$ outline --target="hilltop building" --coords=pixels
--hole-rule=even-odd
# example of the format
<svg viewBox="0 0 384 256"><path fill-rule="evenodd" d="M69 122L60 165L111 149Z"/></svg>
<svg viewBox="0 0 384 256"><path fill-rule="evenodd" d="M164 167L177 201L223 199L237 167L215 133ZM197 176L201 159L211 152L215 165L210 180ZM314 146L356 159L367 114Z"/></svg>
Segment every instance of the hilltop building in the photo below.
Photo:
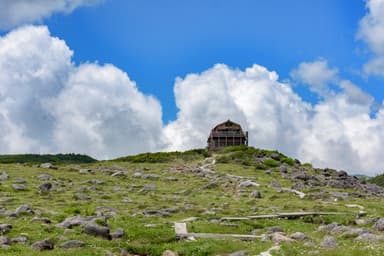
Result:
<svg viewBox="0 0 384 256"><path fill-rule="evenodd" d="M248 145L248 132L244 132L239 124L236 123L229 120L219 124L212 129L207 141L208 145L207 148L210 150L217 150L229 146Z"/></svg>

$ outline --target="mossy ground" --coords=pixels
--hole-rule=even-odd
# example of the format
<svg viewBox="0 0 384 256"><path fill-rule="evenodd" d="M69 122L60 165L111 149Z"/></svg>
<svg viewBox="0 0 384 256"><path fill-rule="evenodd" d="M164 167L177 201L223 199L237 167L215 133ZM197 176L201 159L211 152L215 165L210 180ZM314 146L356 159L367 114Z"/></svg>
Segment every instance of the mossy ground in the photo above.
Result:
<svg viewBox="0 0 384 256"><path fill-rule="evenodd" d="M12 210L23 204L29 204L36 213L32 215L25 214L15 218L0 215L0 223L12 223L13 229L6 236L11 238L24 234L30 239L24 244L14 244L8 249L0 250L0 255L104 255L109 252L119 255L121 247L132 254L147 255L160 255L167 249L176 251L181 255L214 255L248 249L251 255L257 255L274 245L271 241L243 241L232 239L198 239L194 241L177 241L172 223L192 216L200 219L187 223L189 232L248 234L255 230L261 234L273 226L279 226L288 234L300 231L312 239L314 246L306 246L304 242L295 242L283 244L273 255L307 255L312 251L317 251L322 255L384 255L384 243L371 244L357 243L351 238L338 237L339 245L337 249L324 249L319 246L321 240L325 233L317 231L318 225L335 222L351 226L359 209L346 207L346 204L357 204L363 206L369 217L381 217L384 211L383 198L376 197L366 198L350 197L344 201L301 199L295 194L287 192L280 193L268 184L275 179L284 187L291 187L291 180L281 179L277 161L267 161L261 169L247 154L243 163L234 162L229 150L217 157L225 157L223 163L216 164L213 170L216 176L215 185L204 188L206 184L212 182L212 178L196 174L192 170L201 164L205 156L187 158L173 158L161 163L134 163L121 160L78 165L59 165L57 170L14 164L0 165L0 172L9 173L9 179L0 182L0 198L10 198L0 202L0 208ZM96 214L100 207L110 207L117 215L108 219L108 224L112 231L121 227L126 231L123 239L110 241L84 234L79 226L67 231L54 225L69 217L78 215L87 216ZM258 215L294 211L333 211L346 213L342 215L310 217L297 219L280 219L248 220L233 222L217 222L218 218L228 216L241 216ZM54 250L41 252L30 249L33 242L51 237L58 246L62 241L74 239L85 241L87 245L83 248L65 250L56 246ZM243 192L239 193L238 182L227 178L227 174L248 178L260 184L261 199L251 199L248 194L256 188L242 188ZM42 193L38 191L38 186L44 182L36 177L42 174L48 174L53 177L54 191ZM167 217L143 216L145 210L160 210L172 207L176 209ZM19 177L25 179L26 191L15 191L12 187ZM30 222L35 215L51 218L52 224ZM135 171L144 174L157 174L160 178L148 179L134 176ZM91 200L79 200L75 197L79 190L90 196ZM128 175L120 177L112 177L111 173L116 170L126 170ZM78 168L93 170L88 174L79 174ZM142 190L147 185L154 185L156 190ZM105 181L105 184L95 185L92 180ZM285 163L294 164L288 157ZM330 190L325 187L314 190ZM129 197L130 202L122 202ZM271 170L268 175L264 169Z"/></svg>

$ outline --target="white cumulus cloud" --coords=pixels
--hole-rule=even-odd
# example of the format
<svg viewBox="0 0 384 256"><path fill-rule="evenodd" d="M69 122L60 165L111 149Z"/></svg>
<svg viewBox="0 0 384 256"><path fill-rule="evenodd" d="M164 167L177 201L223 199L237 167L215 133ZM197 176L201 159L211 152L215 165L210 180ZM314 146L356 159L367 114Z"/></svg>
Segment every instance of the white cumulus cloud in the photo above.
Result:
<svg viewBox="0 0 384 256"><path fill-rule="evenodd" d="M329 96L330 92L329 83L336 82L337 80L338 68L329 68L327 61L322 59L323 60L319 60L312 62L303 62L299 64L298 68L293 70L291 73L291 77L301 83L309 85L310 90L324 97Z"/></svg>
<svg viewBox="0 0 384 256"><path fill-rule="evenodd" d="M277 81L278 77L275 72L271 72L259 65L255 65L243 71L231 68L223 64L219 64L200 74L189 74L184 79L178 78L175 85L175 93L176 101L179 111L177 120L167 125L165 132L170 142L169 149L185 149L193 147L204 147L206 140L211 128L219 122L229 119L241 123L244 129L250 130L250 145L271 149L278 148L292 155L296 155L300 138L298 131L305 130L307 125L307 112L310 111L310 106L302 101L292 90L290 86Z"/></svg>
<svg viewBox="0 0 384 256"><path fill-rule="evenodd" d="M360 22L357 37L365 41L372 52L373 56L369 62L364 65L364 71L368 74L383 76L384 72L384 0L367 0L366 5L368 11L367 15L362 18Z"/></svg>
<svg viewBox="0 0 384 256"><path fill-rule="evenodd" d="M330 76L340 88L340 92L332 91L333 97L327 97L317 104L311 105L300 98L292 89L290 85L279 82L277 74L259 65L255 65L244 70L233 69L223 64L219 64L199 74L190 74L183 78L177 78L174 89L176 100L179 111L176 120L168 124L165 128L165 133L168 140L168 150L181 150L198 147L204 147L211 128L218 123L230 119L241 124L249 133L251 146L270 149L275 149L304 161L310 162L319 167L331 167L357 173L375 174L381 172L384 168L379 152L384 151L384 113L382 106L376 116L371 116L372 97L364 92L350 81L337 79L336 74ZM326 75L332 73L327 65L321 68ZM327 90L326 83L327 79L322 82Z"/></svg>
<svg viewBox="0 0 384 256"><path fill-rule="evenodd" d="M136 87L135 83L130 80L127 74L112 65L84 64L76 67L71 61L73 53L63 41L50 35L48 29L44 26L26 26L15 30L0 38L0 130L1 134L0 145L0 153L51 152L73 152L86 153L99 158L107 158L146 151L154 151L162 145L162 135L161 106L155 98L142 94Z"/></svg>
<svg viewBox="0 0 384 256"><path fill-rule="evenodd" d="M81 6L85 6L94 4L101 1L99 0L2 0L0 3L0 29L8 29L20 25L33 22L40 21L44 18L48 17L54 13L70 13L75 9Z"/></svg>
<svg viewBox="0 0 384 256"><path fill-rule="evenodd" d="M382 153L384 149L384 104L379 105L374 116L371 112L373 98L352 82L338 78L337 69L329 67L325 60L307 62L294 70L297 80L315 87L319 85L333 97L323 97L319 103L309 104L294 92L290 84L280 82L277 73L259 65L254 65L243 70L232 68L224 64L218 64L207 70L176 79L174 90L178 110L177 119L166 125L162 122L161 104L152 96L143 94L125 72L110 64L85 63L78 66L71 61L73 53L63 40L51 36L46 26L26 26L12 31L0 38L0 146L0 153L67 152L85 153L101 159L148 151L169 150L182 150L205 146L211 128L220 122L230 119L241 124L249 133L250 145L261 148L274 149L301 160L311 162L316 166L343 169L355 173L375 174L383 171ZM340 88L332 91L329 82ZM306 69L312 70L312 75L301 71ZM318 76L318 69L322 73L325 77Z"/></svg>
<svg viewBox="0 0 384 256"><path fill-rule="evenodd" d="M95 64L83 64L72 73L65 88L59 94L47 104L47 108L54 118L55 122L53 140L60 150L66 152L84 152L102 159L148 151L160 150L162 140L162 111L159 102L153 97L144 95L138 91L135 84L129 78L126 73L111 65L100 66Z"/></svg>

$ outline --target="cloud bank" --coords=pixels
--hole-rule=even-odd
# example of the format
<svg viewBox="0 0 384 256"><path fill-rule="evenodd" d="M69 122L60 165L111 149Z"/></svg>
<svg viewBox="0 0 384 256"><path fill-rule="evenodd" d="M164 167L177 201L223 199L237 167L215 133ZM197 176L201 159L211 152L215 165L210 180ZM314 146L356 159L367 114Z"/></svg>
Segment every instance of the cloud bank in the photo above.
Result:
<svg viewBox="0 0 384 256"><path fill-rule="evenodd" d="M161 148L162 119L160 103L153 97L145 95L138 91L134 82L130 80L127 74L112 65L84 64L76 67L71 61L73 53L62 40L51 36L46 26L26 26L13 31L0 39L0 130L2 135L0 141L0 153L41 152L75 152L86 153L101 159L145 151L157 150Z"/></svg>
<svg viewBox="0 0 384 256"><path fill-rule="evenodd" d="M355 173L376 174L384 169L381 155L384 150L384 104L376 104L376 113L372 113L373 98L352 82L341 78L336 67L330 67L324 59L300 63L291 73L293 82L307 85L311 90L319 95L319 102L314 104L306 102L294 92L291 85L280 81L277 73L257 64L243 70L232 68L224 64L217 64L207 70L177 78L173 87L178 110L177 119L164 126L161 105L157 99L141 92L125 72L110 64L87 63L76 66L72 61L73 53L63 40L53 37L45 26L26 26L13 30L0 39L0 153L16 153L35 152L39 153L70 152L85 153L101 159L148 151L171 150L182 150L206 146L207 135L214 125L228 119L238 122L250 133L250 146L277 150L306 162L312 162L315 166L342 169ZM359 32L367 41L376 57L382 56L380 43L360 31L370 31L369 26L361 25ZM374 15L376 8L381 8L382 1L372 0L367 3L370 9L367 17Z"/></svg>
<svg viewBox="0 0 384 256"><path fill-rule="evenodd" d="M0 29L8 29L20 25L28 23L38 22L47 17L55 13L70 13L75 9L81 6L86 6L94 4L101 1L99 0L32 0L1 0L0 19Z"/></svg>
<svg viewBox="0 0 384 256"><path fill-rule="evenodd" d="M372 53L372 56L368 63L365 64L364 68L365 74L371 75L384 76L384 14L384 0L368 0L366 3L366 7L368 11L367 15L360 21L359 28L357 35L357 39L358 38L365 41Z"/></svg>

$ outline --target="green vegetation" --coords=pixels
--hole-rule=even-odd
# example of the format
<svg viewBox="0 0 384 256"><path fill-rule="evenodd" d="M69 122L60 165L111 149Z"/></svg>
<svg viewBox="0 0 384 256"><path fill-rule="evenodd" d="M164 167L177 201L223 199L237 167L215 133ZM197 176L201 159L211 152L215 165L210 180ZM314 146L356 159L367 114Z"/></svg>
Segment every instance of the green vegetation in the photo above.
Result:
<svg viewBox="0 0 384 256"><path fill-rule="evenodd" d="M67 164L71 163L75 164L86 163L92 163L98 161L93 158L89 156L85 155L77 154L41 154L15 154L13 155L0 155L0 163L6 164L13 163L44 163L48 162L56 164Z"/></svg>
<svg viewBox="0 0 384 256"><path fill-rule="evenodd" d="M123 249L134 255L148 255L159 256L166 250L172 250L182 256L225 255L242 250L248 250L250 255L258 255L272 247L274 243L270 239L250 241L244 241L233 239L199 239L192 241L176 239L173 223L192 217L198 218L187 223L188 232L230 234L269 234L270 227L279 226L288 236L296 232L303 232L311 240L305 241L282 242L280 250L271 255L384 255L384 243L367 243L354 241L355 235L331 234L338 239L338 248L322 248L320 244L327 231L319 231L319 225L330 224L334 222L354 228L372 228L372 224L355 224L356 215L361 213L362 206L367 219L381 217L384 210L384 201L382 197L366 196L361 190L331 188L326 186L303 190L307 195L302 199L292 192L279 190L269 184L277 182L284 188L291 188L294 184L290 178L283 179L278 167L285 166L288 174L302 168L315 175L315 170L308 164L301 165L296 161L276 151L264 150L241 146L226 148L212 155L204 149L179 152L144 154L116 159L112 161L104 161L82 164L59 164L57 170L41 168L32 165L0 164L0 175L5 172L10 176L0 183L0 224L5 223L11 224L13 228L4 236L14 238L24 234L29 240L25 243L14 243L7 249L0 249L0 254L8 256L27 255L105 255L109 253L121 255L120 250ZM70 216L107 216L107 224L112 232L121 227L126 232L121 239L109 240L84 234L82 227L78 226L68 229L55 226ZM344 214L290 219L270 219L227 221L219 221L220 217L239 217L301 211L339 212ZM55 249L51 251L36 251L31 248L32 243L49 237L55 242ZM86 242L86 246L82 248L62 249L59 245L66 240L80 240ZM13 213L19 206L29 204L34 213L23 213L13 217L7 216L6 211ZM331 192L340 193L351 192L347 199L334 199ZM39 191L38 186L49 181L54 187L49 191ZM45 217L51 220L51 224L31 221L35 217ZM251 181L258 185L241 187L240 182ZM13 184L23 184L27 187L23 190L14 190ZM255 189L261 193L261 198L255 198L250 196ZM91 198L88 200L79 199L78 194L85 194ZM310 196L320 194L326 196L314 199ZM96 219L95 223L102 225L104 221ZM362 193L362 196L351 196L355 192ZM384 233L373 230L374 234L380 235ZM346 207L349 203L360 207Z"/></svg>
<svg viewBox="0 0 384 256"><path fill-rule="evenodd" d="M248 166L254 166L259 169L264 169L272 167L276 167L280 165L278 161L285 163L291 166L295 165L295 160L284 155L274 150L264 150L246 146L243 145L239 146L227 147L219 151L219 157L216 158L219 163L233 163L240 164ZM260 159L262 162L261 164Z"/></svg>
<svg viewBox="0 0 384 256"><path fill-rule="evenodd" d="M384 174L382 174L375 176L376 177L365 179L370 183L371 183L384 187Z"/></svg>
<svg viewBox="0 0 384 256"><path fill-rule="evenodd" d="M178 160L190 161L195 160L200 160L211 155L206 149L193 149L195 150L190 150L183 152L165 152L149 153L145 153L132 156L128 156L115 159L112 161L117 161L137 163L163 163L170 162Z"/></svg>

